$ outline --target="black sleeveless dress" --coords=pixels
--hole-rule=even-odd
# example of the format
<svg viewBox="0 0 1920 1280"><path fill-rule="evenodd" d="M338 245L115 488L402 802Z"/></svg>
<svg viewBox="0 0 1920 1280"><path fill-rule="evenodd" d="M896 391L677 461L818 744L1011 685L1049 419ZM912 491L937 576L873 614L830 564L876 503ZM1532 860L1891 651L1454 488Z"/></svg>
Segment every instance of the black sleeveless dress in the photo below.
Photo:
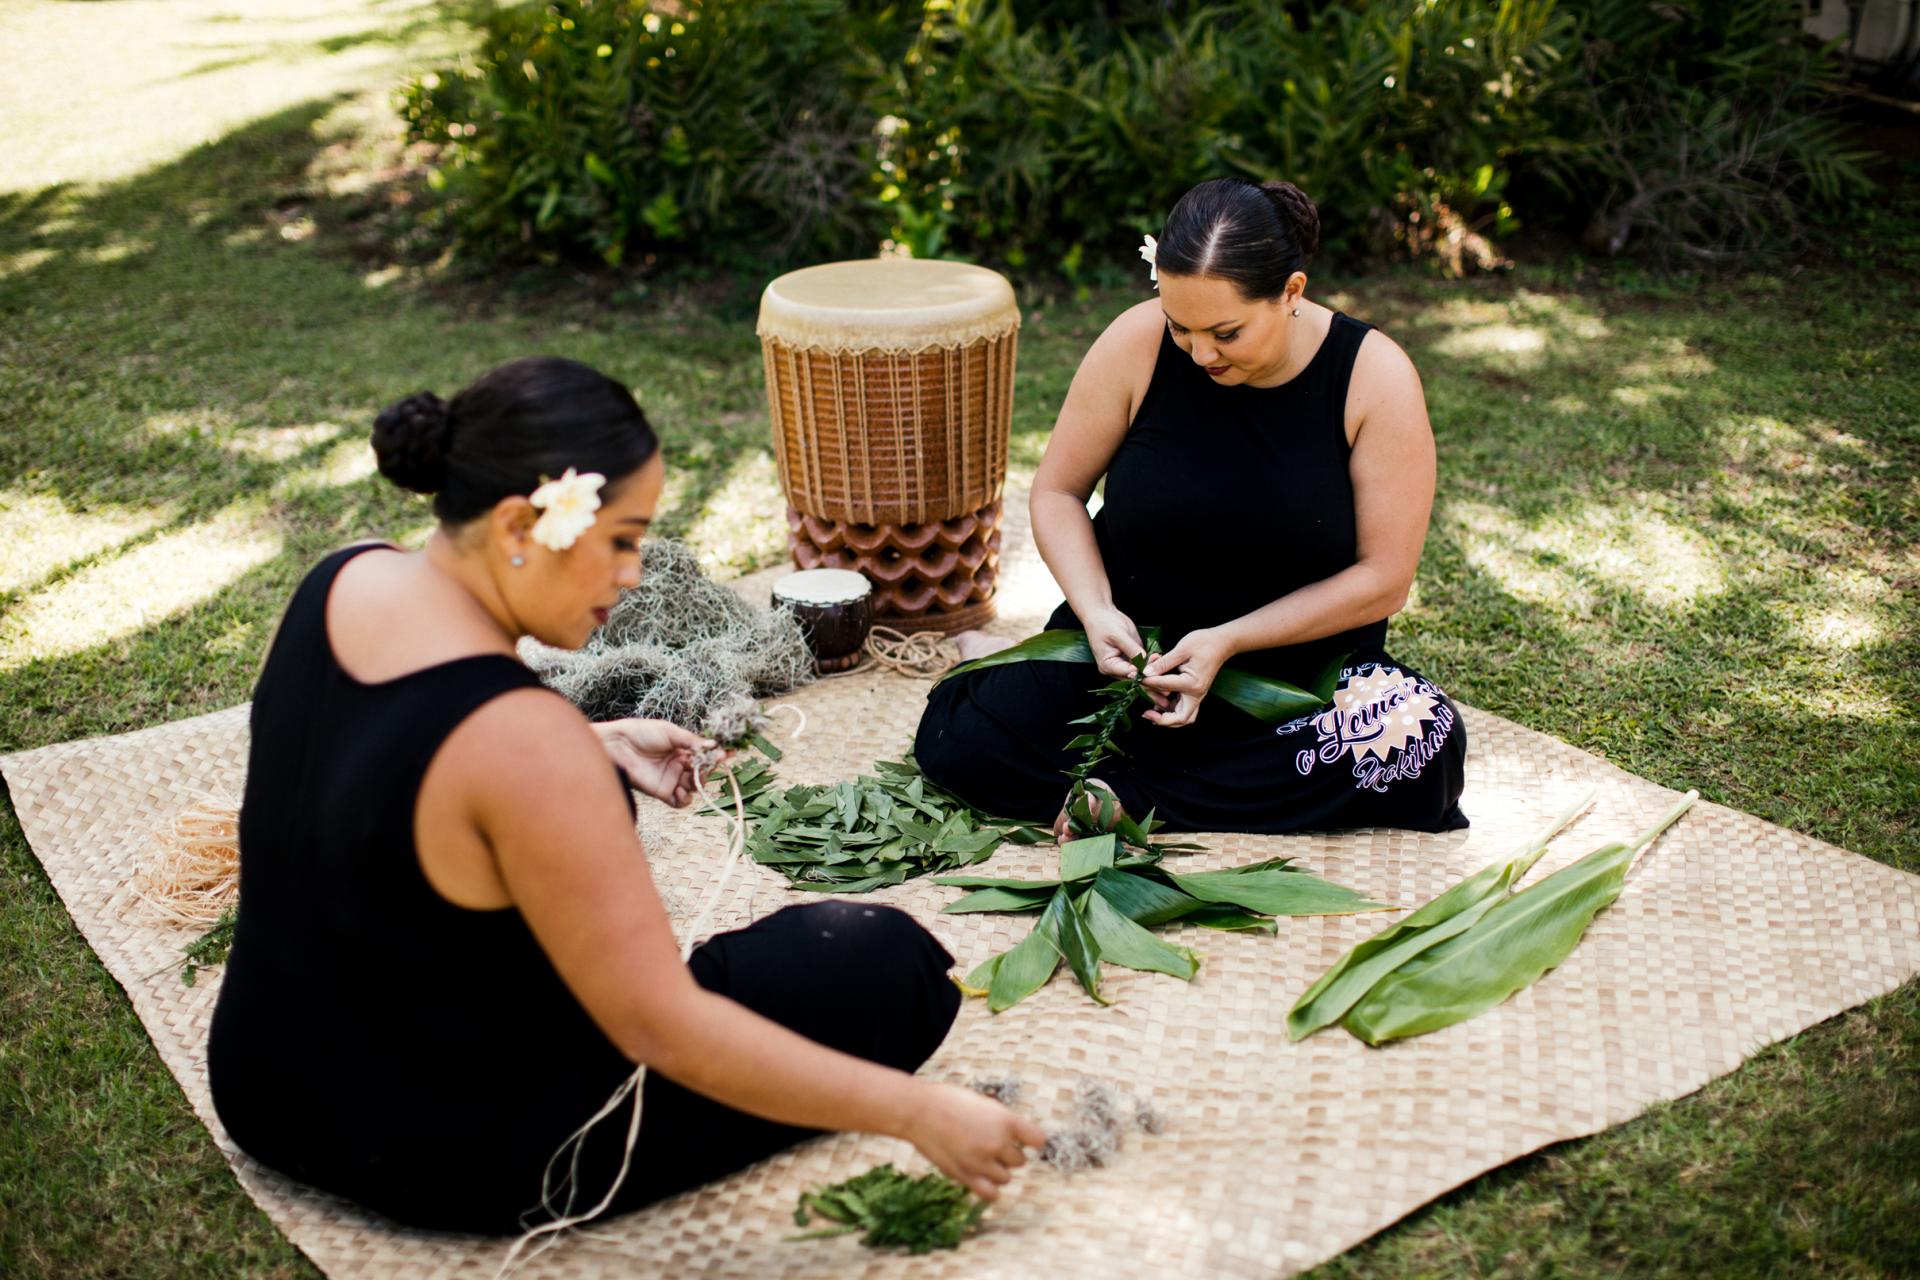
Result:
<svg viewBox="0 0 1920 1280"><path fill-rule="evenodd" d="M1296 378L1273 388L1218 385L1164 332L1149 389L1108 469L1094 528L1116 606L1140 627L1159 625L1165 649L1191 630L1223 624L1352 566L1358 555L1345 417L1348 383L1368 325L1337 312L1319 350ZM1210 695L1193 724L1174 730L1139 721L1120 740L1128 755L1103 764L1100 774L1131 814L1155 810L1172 830L1277 832L1379 825L1434 831L1467 826L1459 806L1467 740L1456 710L1440 689L1384 652L1388 624L1382 619L1321 640L1237 655L1232 665L1306 687L1332 660L1348 655L1334 699L1314 714L1272 727ZM1074 756L1062 744L1081 730L1068 722L1094 709L1091 691L1108 679L1090 665L1036 661L986 669L944 681L933 688L916 737L915 758L928 776L985 810L1034 821L1049 821L1060 808ZM1047 628L1081 628L1064 602L1047 621Z"/></svg>
<svg viewBox="0 0 1920 1280"><path fill-rule="evenodd" d="M378 684L360 683L339 666L326 635L325 606L334 578L361 546L328 556L297 589L266 662L252 703L250 760L240 821L241 908L207 1046L211 1091L220 1118L241 1149L270 1167L419 1227L511 1234L548 1216L536 1208L548 1159L635 1068L575 1000L516 909L468 910L441 898L421 872L412 834L420 780L441 744L475 709L509 691L541 687L523 665L500 654L459 659ZM952 958L909 917L887 908L828 901L789 909L697 947L689 963L696 981L827 1045L911 1071L939 1045L957 1010L959 994L945 976ZM632 1208L729 1172L810 1134L735 1111L649 1072L642 1129L631 1173L613 1210ZM597 1203L618 1166L629 1114L622 1109L587 1144L579 1208Z"/></svg>

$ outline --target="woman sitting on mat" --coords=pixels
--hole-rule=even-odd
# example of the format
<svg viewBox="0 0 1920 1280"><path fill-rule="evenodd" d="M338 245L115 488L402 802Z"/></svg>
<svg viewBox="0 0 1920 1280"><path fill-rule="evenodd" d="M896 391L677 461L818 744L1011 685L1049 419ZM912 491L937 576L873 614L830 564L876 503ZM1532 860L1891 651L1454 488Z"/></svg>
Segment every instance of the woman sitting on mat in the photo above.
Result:
<svg viewBox="0 0 1920 1280"><path fill-rule="evenodd" d="M979 669L935 685L916 736L915 759L931 779L987 811L1064 827L1071 721L1095 709L1094 685L1131 673L1143 626L1159 626L1165 651L1146 665L1150 729L1130 732L1101 780L1128 814L1155 812L1173 830L1273 832L1379 825L1434 831L1460 828L1465 734L1455 709L1440 689L1384 652L1388 619L1407 601L1435 493L1435 451L1419 376L1404 351L1369 325L1306 299L1306 267L1318 240L1318 211L1293 185L1219 178L1189 190L1141 252L1153 264L1161 297L1125 310L1093 344L1074 379L1032 486L1031 515L1036 544L1067 598L1046 626L1085 630L1098 667L1042 659ZM1336 693L1319 711L1274 727L1207 694L1224 663L1307 688L1345 654ZM1086 502L1104 474L1104 506L1090 519Z"/></svg>
<svg viewBox="0 0 1920 1280"><path fill-rule="evenodd" d="M571 360L529 358L496 368L448 403L414 394L380 415L372 436L381 472L403 487L434 495L440 526L420 553L364 544L327 556L296 590L258 681L240 833L243 908L211 1031L208 1072L218 1113L237 1144L264 1164L415 1226L509 1234L562 1212L542 1191L550 1157L645 1062L643 1127L612 1211L630 1209L723 1175L822 1130L875 1131L908 1139L938 1167L989 1199L1045 1135L1000 1104L965 1089L911 1076L945 1037L959 1002L944 948L901 911L832 900L793 908L703 943L684 964L634 829L630 786L677 808L694 795L693 752L712 744L663 721L591 724L514 657L520 636L578 648L642 572L640 548L666 474L654 435L627 388ZM574 1208L592 1207L613 1185L627 1150L628 1102L584 1141Z"/></svg>

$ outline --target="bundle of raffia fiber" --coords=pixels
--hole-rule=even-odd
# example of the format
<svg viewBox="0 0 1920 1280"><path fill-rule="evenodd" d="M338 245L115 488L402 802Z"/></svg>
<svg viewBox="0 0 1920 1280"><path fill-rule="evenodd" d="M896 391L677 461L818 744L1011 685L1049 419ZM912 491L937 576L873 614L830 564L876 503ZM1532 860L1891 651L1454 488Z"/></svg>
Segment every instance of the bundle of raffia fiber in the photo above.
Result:
<svg viewBox="0 0 1920 1280"><path fill-rule="evenodd" d="M162 828L156 831L146 857L137 865L129 883L137 903L155 921L181 927L205 928L214 925L237 898L239 875L237 838L239 802L224 791L216 793L198 793Z"/></svg>
<svg viewBox="0 0 1920 1280"><path fill-rule="evenodd" d="M813 680L813 661L798 623L786 611L757 609L702 572L692 551L679 541L660 539L644 544L645 577L638 587L625 593L608 620L580 651L557 649L529 639L521 641L520 655L548 686L565 695L595 721L634 716L665 719L697 731L712 706L726 699L772 697Z"/></svg>

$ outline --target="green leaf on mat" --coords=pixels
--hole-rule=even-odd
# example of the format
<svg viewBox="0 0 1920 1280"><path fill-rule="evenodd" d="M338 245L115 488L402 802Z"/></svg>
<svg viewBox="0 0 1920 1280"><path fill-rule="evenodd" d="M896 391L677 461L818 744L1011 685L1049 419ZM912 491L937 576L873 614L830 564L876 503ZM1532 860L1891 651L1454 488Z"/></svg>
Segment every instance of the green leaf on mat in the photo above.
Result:
<svg viewBox="0 0 1920 1280"><path fill-rule="evenodd" d="M1091 878L1101 869L1112 866L1115 858L1115 837L1109 834L1072 841L1060 847L1061 880L1071 882Z"/></svg>
<svg viewBox="0 0 1920 1280"><path fill-rule="evenodd" d="M1289 1037L1295 1041L1341 1019L1381 978L1420 953L1467 929L1531 869L1551 841L1593 798L1590 792L1556 816L1551 825L1519 852L1460 881L1401 920L1353 948L1304 992L1288 1015Z"/></svg>
<svg viewBox="0 0 1920 1280"><path fill-rule="evenodd" d="M1686 811L1698 794L1691 792L1636 841L1606 845L1533 885L1496 901L1470 928L1416 956L1385 976L1347 1012L1342 1024L1369 1045L1420 1034L1459 1023L1501 1003L1561 963L1577 944L1594 917L1618 897L1635 857Z"/></svg>
<svg viewBox="0 0 1920 1280"><path fill-rule="evenodd" d="M988 887L973 892L943 908L943 914L956 914L986 912L1019 912L1044 909L1051 893L1046 889L1018 890L996 887Z"/></svg>
<svg viewBox="0 0 1920 1280"><path fill-rule="evenodd" d="M989 1009L995 1013L1002 1012L1042 987L1049 981L1063 958L1061 947L1054 934L1057 924L1050 904L1049 909L1025 939L1000 957L987 985ZM1057 894L1064 895L1064 890L1057 890Z"/></svg>
<svg viewBox="0 0 1920 1280"><path fill-rule="evenodd" d="M1099 982L1100 948L1079 908L1073 901L1065 887L1056 891L1045 915L1054 919L1053 936L1058 940L1069 967L1086 993L1100 1004L1112 1003L1101 994Z"/></svg>
<svg viewBox="0 0 1920 1280"><path fill-rule="evenodd" d="M1164 973L1190 982L1200 967L1198 955L1190 949L1165 942L1125 915L1097 891L1086 895L1081 905L1102 959L1133 969Z"/></svg>
<svg viewBox="0 0 1920 1280"><path fill-rule="evenodd" d="M1287 868L1288 859L1277 859L1233 869L1182 874L1163 872L1180 890L1204 900L1269 915L1311 915L1346 914L1389 909L1352 890L1308 873Z"/></svg>
<svg viewBox="0 0 1920 1280"><path fill-rule="evenodd" d="M1103 869L1095 875L1093 890L1127 918L1143 926L1151 927L1184 917L1198 910L1204 905L1201 900L1155 880L1110 869Z"/></svg>

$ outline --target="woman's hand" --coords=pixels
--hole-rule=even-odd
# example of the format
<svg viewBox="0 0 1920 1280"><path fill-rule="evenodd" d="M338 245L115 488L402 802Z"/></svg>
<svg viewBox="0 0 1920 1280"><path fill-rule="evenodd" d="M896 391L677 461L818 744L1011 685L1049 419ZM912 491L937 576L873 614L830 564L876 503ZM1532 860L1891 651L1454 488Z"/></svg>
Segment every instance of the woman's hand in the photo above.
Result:
<svg viewBox="0 0 1920 1280"><path fill-rule="evenodd" d="M1218 628L1203 628L1188 633L1172 649L1151 659L1145 670L1143 682L1150 690L1172 700L1172 707L1146 711L1142 718L1165 727L1182 727L1193 723L1203 700L1222 666L1236 651L1230 639Z"/></svg>
<svg viewBox="0 0 1920 1280"><path fill-rule="evenodd" d="M1136 674L1131 659L1145 651L1135 624L1127 615L1115 608L1090 611L1082 620L1089 646L1096 664L1102 673L1111 677L1131 677ZM1151 690L1156 707L1165 708L1168 704L1167 697Z"/></svg>
<svg viewBox="0 0 1920 1280"><path fill-rule="evenodd" d="M592 725L606 750L634 788L675 808L683 807L698 793L693 761L697 751L715 746L714 742L664 720L629 718Z"/></svg>
<svg viewBox="0 0 1920 1280"><path fill-rule="evenodd" d="M1027 1162L1025 1148L1045 1146L1046 1134L1032 1123L998 1102L961 1086L920 1080L921 1098L902 1135L941 1171L987 1201L997 1199L1000 1187L1011 1179L1013 1171Z"/></svg>

